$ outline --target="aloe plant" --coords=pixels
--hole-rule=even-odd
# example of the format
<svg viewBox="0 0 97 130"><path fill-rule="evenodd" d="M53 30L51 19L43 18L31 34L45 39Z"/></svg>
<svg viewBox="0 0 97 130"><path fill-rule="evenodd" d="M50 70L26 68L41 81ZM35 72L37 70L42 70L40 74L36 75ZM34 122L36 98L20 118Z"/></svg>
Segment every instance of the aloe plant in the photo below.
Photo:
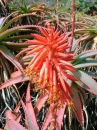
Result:
<svg viewBox="0 0 97 130"><path fill-rule="evenodd" d="M91 94L97 95L97 90L95 86L97 86L95 79L97 79L97 76L85 70L86 69L93 68L97 66L97 62L94 58L97 54L97 50L91 50L86 49L84 52L77 48L80 45L84 44L88 41L93 39L96 35L96 22L91 29L91 25L80 23L75 21L75 28L74 32L78 37L71 37L72 33L71 28L72 24L69 18L67 19L62 15L62 19L60 18L60 14L53 13L51 17L51 12L45 13L46 9L42 8L40 3L39 7L29 8L33 10L26 10L28 11L32 11L32 13L24 12L14 12L2 21L0 25L0 55L1 60L0 62L3 67L3 76L6 70L7 77L0 83L0 88L3 92L4 98L6 105L9 110L5 112L6 114L6 122L5 129L19 129L23 130L27 129L32 130L39 129L43 130L48 129L55 129L59 130L69 128L67 129L72 129L72 123L79 122L79 128L83 130L87 129L89 121L88 120L87 108L86 104L87 98L86 92L93 93ZM24 83L22 87L27 86L26 103L24 103L19 94L19 91L17 91L18 99L20 102L17 109L13 110L12 114L12 109L8 105L6 98L4 94L4 89L14 88L14 93L18 83ZM29 16L33 16L34 18L41 19L36 25L21 25L21 22L17 22L24 17L28 17ZM33 89L33 92L39 94L35 100L33 105L31 101L31 89ZM21 105L26 117L22 118L22 114L16 115L16 114L19 109ZM46 110L40 125L38 120L39 115L44 109ZM14 69L12 71L8 71L10 62ZM19 123L21 118L23 119L24 127ZM4 56L8 64L6 65L4 62ZM44 15L38 15L42 12ZM73 129L77 128L73 125ZM20 13L25 13L21 15ZM72 39L73 43L70 40ZM79 24L79 28L77 28Z"/></svg>

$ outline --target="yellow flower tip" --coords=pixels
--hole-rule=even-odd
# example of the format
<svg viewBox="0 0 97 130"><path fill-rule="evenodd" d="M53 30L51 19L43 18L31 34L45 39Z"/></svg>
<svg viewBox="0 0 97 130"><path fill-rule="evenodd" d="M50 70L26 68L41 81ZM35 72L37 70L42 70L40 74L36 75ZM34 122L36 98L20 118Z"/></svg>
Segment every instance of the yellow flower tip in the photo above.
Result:
<svg viewBox="0 0 97 130"><path fill-rule="evenodd" d="M24 70L26 75L29 76L31 72L31 69L28 67Z"/></svg>

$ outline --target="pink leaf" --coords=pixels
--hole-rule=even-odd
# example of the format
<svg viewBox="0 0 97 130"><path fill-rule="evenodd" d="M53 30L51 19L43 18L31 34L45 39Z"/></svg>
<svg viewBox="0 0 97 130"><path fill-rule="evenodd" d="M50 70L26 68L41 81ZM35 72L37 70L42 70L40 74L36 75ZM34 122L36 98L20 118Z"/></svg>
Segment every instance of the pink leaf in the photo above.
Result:
<svg viewBox="0 0 97 130"><path fill-rule="evenodd" d="M39 128L37 123L35 114L34 109L31 102L30 91L30 84L28 84L27 92L26 97L26 105L27 111L28 111L30 115L30 120L31 118L30 122L31 121L35 129L38 130ZM29 122L28 121L28 123L29 123ZM30 129L30 128L29 127L29 129Z"/></svg>
<svg viewBox="0 0 97 130"><path fill-rule="evenodd" d="M83 112L81 104L80 98L78 94L78 92L73 90L73 95L74 101L73 99L74 103L74 108L73 108L75 115L76 116L78 121L80 124L84 124L84 119Z"/></svg>
<svg viewBox="0 0 97 130"><path fill-rule="evenodd" d="M0 86L0 90L12 85L18 83L26 81L30 80L29 79L29 77L26 77L25 75L25 77L21 75L20 76L12 78L8 80L2 84Z"/></svg>
<svg viewBox="0 0 97 130"><path fill-rule="evenodd" d="M52 117L52 112L50 107L49 109L44 120L41 130L46 130L48 126L51 121Z"/></svg>
<svg viewBox="0 0 97 130"><path fill-rule="evenodd" d="M11 111L9 110L7 110L6 113L6 118L9 118L6 120L6 124L5 128L7 128L9 130L26 130L24 127L14 120L14 117Z"/></svg>
<svg viewBox="0 0 97 130"><path fill-rule="evenodd" d="M20 71L16 71L12 73L11 76L12 78L17 77L22 74L21 73Z"/></svg>
<svg viewBox="0 0 97 130"><path fill-rule="evenodd" d="M21 65L14 56L7 48L6 46L2 45L0 45L0 51L4 57L8 59L23 75L24 73L24 71Z"/></svg>
<svg viewBox="0 0 97 130"><path fill-rule="evenodd" d="M56 130L61 130L61 127L64 114L66 108L66 104L63 105L65 106L63 106L59 109L57 111L57 125Z"/></svg>
<svg viewBox="0 0 97 130"><path fill-rule="evenodd" d="M22 106L24 110L28 124L28 130L39 130L38 126L35 126L34 121L33 123L34 118L36 120L35 118L31 117L30 113L27 109L23 101L21 99ZM33 118L33 119L32 120L32 118Z"/></svg>
<svg viewBox="0 0 97 130"><path fill-rule="evenodd" d="M48 98L48 94L44 94L40 96L34 108L35 112L36 115L41 109L47 100Z"/></svg>

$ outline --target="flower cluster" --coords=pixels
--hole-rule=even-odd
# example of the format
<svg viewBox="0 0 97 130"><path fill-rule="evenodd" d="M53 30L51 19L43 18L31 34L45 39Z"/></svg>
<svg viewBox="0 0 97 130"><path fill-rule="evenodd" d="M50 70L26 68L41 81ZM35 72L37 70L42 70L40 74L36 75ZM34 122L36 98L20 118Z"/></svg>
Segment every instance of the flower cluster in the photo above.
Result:
<svg viewBox="0 0 97 130"><path fill-rule="evenodd" d="M26 55L26 58L30 56L30 57L32 56L33 57L31 61L26 69L26 72L30 77L33 84L34 82L35 90L42 90L42 92L47 92L49 96L49 100L50 102L54 102L58 101L59 103L63 103L63 102L67 103L67 104L71 102L72 89L70 87L66 81L68 79L73 81L78 80L72 75L68 74L66 70L75 71L77 70L72 66L73 65L69 62L75 59L73 57L74 55L66 50L72 46L68 45L67 38L64 33L62 35L58 29L53 29L49 23L47 24L47 28L42 28L44 27L39 28L41 34L33 34L31 35L35 38L32 40L31 40L26 41L32 45L29 46L30 50Z"/></svg>

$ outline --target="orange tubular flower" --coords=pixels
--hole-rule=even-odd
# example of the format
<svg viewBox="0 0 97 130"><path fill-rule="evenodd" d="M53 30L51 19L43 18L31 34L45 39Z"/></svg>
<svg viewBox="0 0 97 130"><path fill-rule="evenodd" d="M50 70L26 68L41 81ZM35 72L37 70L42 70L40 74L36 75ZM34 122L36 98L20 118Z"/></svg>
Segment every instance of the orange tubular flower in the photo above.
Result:
<svg viewBox="0 0 97 130"><path fill-rule="evenodd" d="M70 46L69 46L67 41L67 37L63 36L66 34L60 34L60 30L59 32L58 29L54 30L55 29L51 27L49 23L47 29L41 28L43 27L39 28L41 33L41 35L39 34L33 34L31 35L35 38L32 40L28 40L27 42L32 44L28 47L31 48L32 48L26 55L25 57L32 56L33 56L33 58L26 69L27 74L30 76L31 80L35 85L36 83L35 87L37 87L37 83L39 85L38 87L41 91L43 88L43 92L47 92L48 90L49 98L49 102L58 102L61 104L65 102L65 103L70 104L72 101L72 97L71 99L72 94L72 90L70 86L68 84L66 80L68 79L73 81L77 80L74 76L67 73L66 70L72 71L76 71L76 70L70 62L71 61L75 58L73 58L74 54L71 53L66 51L66 49L72 47ZM37 88L35 88L36 89L37 91Z"/></svg>

